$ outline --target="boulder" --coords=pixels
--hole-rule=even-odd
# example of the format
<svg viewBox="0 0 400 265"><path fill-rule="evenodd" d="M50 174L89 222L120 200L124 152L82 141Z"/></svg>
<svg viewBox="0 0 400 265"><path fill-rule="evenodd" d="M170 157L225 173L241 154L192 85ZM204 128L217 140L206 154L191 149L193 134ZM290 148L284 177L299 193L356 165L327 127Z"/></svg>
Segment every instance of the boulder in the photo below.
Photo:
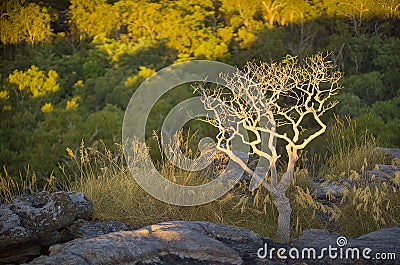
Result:
<svg viewBox="0 0 400 265"><path fill-rule="evenodd" d="M39 255L42 248L72 239L71 235L67 228L77 219L85 218L89 218L91 214L92 208L90 201L86 199L82 193L62 192L57 192L50 194L45 192L35 193L36 194L23 195L16 197L8 204L0 204L0 263L21 262L25 261L35 255Z"/></svg>
<svg viewBox="0 0 400 265"><path fill-rule="evenodd" d="M280 247L284 245L262 237L247 229L205 222L193 222L173 221L149 226L133 231L114 232L92 238L83 238L50 247L50 256L41 256L28 264L285 264L278 261L261 260L257 258L257 250L267 242L270 246Z"/></svg>
<svg viewBox="0 0 400 265"><path fill-rule="evenodd" d="M326 180L325 182L319 183L311 182L310 185L313 189L318 199L328 199L330 200L334 198L339 198L343 196L345 191L347 188L345 184L343 183L338 183L340 182Z"/></svg>
<svg viewBox="0 0 400 265"><path fill-rule="evenodd" d="M106 234L113 232L123 231L127 231L131 230L128 226L121 222L116 221L100 222L92 222L82 219L78 219L73 224L68 227L68 229L74 239L79 238L87 238L94 237Z"/></svg>
<svg viewBox="0 0 400 265"><path fill-rule="evenodd" d="M395 253L398 260L398 265L400 262L400 224L393 227L384 228L370 233L357 238L356 242L358 246L363 246L373 248L374 251L382 253L390 251Z"/></svg>
<svg viewBox="0 0 400 265"><path fill-rule="evenodd" d="M395 177L396 172L400 171L400 166L398 165L390 165L376 164L373 170L367 172L370 176L375 175L376 178L381 178L385 180L388 180L394 177Z"/></svg>

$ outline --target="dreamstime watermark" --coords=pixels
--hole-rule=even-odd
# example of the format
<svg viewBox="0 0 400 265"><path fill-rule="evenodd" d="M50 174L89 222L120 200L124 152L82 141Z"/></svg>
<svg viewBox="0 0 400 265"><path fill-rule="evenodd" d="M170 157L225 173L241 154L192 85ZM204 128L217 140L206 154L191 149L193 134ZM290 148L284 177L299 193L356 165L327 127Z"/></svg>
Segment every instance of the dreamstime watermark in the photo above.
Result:
<svg viewBox="0 0 400 265"><path fill-rule="evenodd" d="M180 185L167 179L156 170L149 156L141 162L140 166L150 174L134 174L135 168L139 165L133 165L131 161L134 156L144 155L137 153L142 151L135 148L135 142L145 143L145 129L147 120L153 107L163 95L173 88L186 83L201 82L213 83L226 88L226 83L220 74L239 77L246 75L230 65L214 61L202 60L196 60L172 65L161 70L147 79L139 86L130 100L124 116L122 132L122 140L125 145L124 152L125 158L134 178L143 189L154 197L164 202L182 206L190 206L208 203L226 194L240 179L245 170L236 163L230 160L224 172L208 183L196 186L190 186ZM190 98L181 102L170 111L165 119L161 129L161 145L164 150L172 143L171 139L190 120L201 117L215 118L215 114L205 108L200 96ZM179 147L172 147L177 151L172 158L168 152L163 151L171 162L183 170L197 171L205 168L211 163L212 159L205 159L207 146L214 141L210 138L203 138L199 143L200 157L192 160L184 156ZM232 149L243 151L246 155L249 150L249 146L243 143L241 139L232 139ZM264 160L259 162L255 170L256 174L259 168L269 169L269 163ZM253 178L250 183L250 188L253 189L262 183L259 179ZM241 160L247 164L249 155Z"/></svg>
<svg viewBox="0 0 400 265"><path fill-rule="evenodd" d="M257 254L258 258L263 259L276 259L285 260L289 259L296 260L320 260L328 258L330 259L351 260L365 259L366 260L396 260L396 253L392 252L380 252L374 253L372 249L367 247L363 248L355 247L347 247L348 242L346 238L342 236L339 236L336 241L336 245L330 245L327 247L307 247L299 248L293 247L289 249L285 248L268 248L268 246L265 242L264 246L258 249Z"/></svg>

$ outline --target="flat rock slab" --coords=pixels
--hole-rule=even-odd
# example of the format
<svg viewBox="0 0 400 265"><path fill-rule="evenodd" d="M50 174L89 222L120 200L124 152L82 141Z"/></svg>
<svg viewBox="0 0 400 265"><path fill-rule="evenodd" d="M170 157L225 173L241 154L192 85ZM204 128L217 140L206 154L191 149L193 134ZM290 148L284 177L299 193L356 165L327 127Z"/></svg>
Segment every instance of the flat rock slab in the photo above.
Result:
<svg viewBox="0 0 400 265"><path fill-rule="evenodd" d="M206 222L193 222L173 221L149 226L133 231L115 232L91 238L81 238L62 244L51 246L49 256L41 256L28 264L158 264L253 264L251 265L272 264L276 265L289 264L400 264L400 225L382 229L357 238L345 238L338 234L326 230L316 229L305 230L302 236L287 244L278 243L266 238L262 237L247 229ZM394 253L397 259L381 261L372 258L377 253ZM297 259L288 257L288 252L296 248L300 254L306 249L305 256L301 256ZM286 250L287 259L279 258L277 254L278 249ZM322 248L332 248L332 254L337 256L332 259L326 249L325 254L321 256ZM366 254L372 259L363 259L362 252L366 247L372 250ZM275 254L261 258L256 253L268 253L273 249ZM359 256L352 252L355 247L359 250ZM315 249L315 258L311 249ZM351 252L345 254L350 247ZM260 248L264 248L262 252L259 252ZM344 254L339 253L342 248Z"/></svg>
<svg viewBox="0 0 400 265"><path fill-rule="evenodd" d="M67 243L51 246L49 256L41 256L28 264L284 264L278 261L265 261L257 260L256 252L266 241L271 245L284 246L262 237L249 230L241 228L221 225L207 222L190 222L174 221L145 227L134 231L115 232L92 238L83 238L74 240Z"/></svg>
<svg viewBox="0 0 400 265"><path fill-rule="evenodd" d="M400 225L392 227L386 228L355 238L347 238L343 237L339 234L320 229L311 229L305 230L302 236L292 241L292 245L301 251L303 248L311 248L316 250L317 256L321 253L321 248L336 248L331 254L337 253L337 258L330 258L326 249L325 255L318 261L309 259L305 261L309 264L400 264ZM375 253L383 253L385 256L394 254L395 259L379 260L375 258ZM371 252L366 253L370 258L365 259L362 255L362 251L367 248L371 249ZM358 249L359 258L356 258L356 252L354 252L354 257L352 253L354 249ZM340 249L342 249L342 258L340 258ZM347 250L349 254L345 254ZM306 253L308 256L308 251Z"/></svg>
<svg viewBox="0 0 400 265"><path fill-rule="evenodd" d="M381 147L377 148L377 149L382 151L390 155L394 158L400 159L400 149L396 148L384 148Z"/></svg>
<svg viewBox="0 0 400 265"><path fill-rule="evenodd" d="M333 182L327 181L326 181L322 183L311 183L312 186L316 194L317 198L324 199L329 199L333 198L342 197L344 193L345 190L347 189L345 184L332 181Z"/></svg>

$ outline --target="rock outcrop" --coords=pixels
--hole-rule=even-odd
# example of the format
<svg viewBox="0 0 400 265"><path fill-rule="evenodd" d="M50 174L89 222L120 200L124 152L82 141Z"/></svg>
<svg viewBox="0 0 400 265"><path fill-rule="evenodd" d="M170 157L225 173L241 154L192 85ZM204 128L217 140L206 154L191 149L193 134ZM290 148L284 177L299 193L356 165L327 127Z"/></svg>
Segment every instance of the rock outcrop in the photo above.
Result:
<svg viewBox="0 0 400 265"><path fill-rule="evenodd" d="M334 197L335 198L342 197L346 189L349 189L361 181L363 182L374 181L379 181L392 182L396 176L396 174L400 174L400 149L390 148L377 148L385 153L391 158L392 164L390 165L376 164L373 170L368 171L363 174L360 174L357 179L352 179L344 178L341 182L336 181L326 180L315 180L310 183L311 188L312 187L318 198L323 199Z"/></svg>
<svg viewBox="0 0 400 265"><path fill-rule="evenodd" d="M321 264L396 264L400 264L400 225L392 227L386 228L355 238L346 238L336 233L320 229L313 229L305 230L303 235L293 241L291 244L299 249L306 248L312 248L317 250L316 255L320 253L322 248L336 248L336 250L332 251L332 256L338 256L334 259L330 258L327 252L321 260L320 258ZM366 251L363 257L363 251L368 248L372 251ZM340 254L340 249L342 249L342 254Z"/></svg>
<svg viewBox="0 0 400 265"><path fill-rule="evenodd" d="M400 149L392 148L376 148L385 153L392 162L391 165L376 164L373 170L368 171L363 174L359 174L357 178L350 179L346 178L340 181L336 181L324 179L315 179L310 181L309 185L319 199L326 200L324 199L340 198L344 195L345 191L362 182L377 180L382 181L393 182L393 180L396 176L396 174L400 174ZM214 154L217 159L213 160L211 164L207 169L206 173L213 179L219 175L225 168L229 160L228 156L222 152L219 151ZM257 161L253 156L240 151L235 151L235 155L243 161L247 161L247 166L254 171L257 168L259 174L263 175L267 173L266 168L257 167ZM242 181L249 182L252 178L248 173L244 172L240 179Z"/></svg>
<svg viewBox="0 0 400 265"><path fill-rule="evenodd" d="M12 202L7 204L0 204L0 263L17 262L22 262L28 260L31 256L39 255L43 247L47 247L54 244L67 241L72 239L71 235L67 229L74 221L81 218L86 219L91 216L92 206L82 193L61 192L57 192L50 194L43 192L30 195L24 195L14 198Z"/></svg>

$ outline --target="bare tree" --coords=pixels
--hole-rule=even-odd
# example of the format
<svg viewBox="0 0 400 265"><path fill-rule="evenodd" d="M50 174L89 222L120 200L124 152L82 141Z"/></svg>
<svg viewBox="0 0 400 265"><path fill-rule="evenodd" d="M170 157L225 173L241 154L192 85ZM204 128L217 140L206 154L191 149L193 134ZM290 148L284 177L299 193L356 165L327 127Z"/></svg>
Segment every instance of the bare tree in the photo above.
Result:
<svg viewBox="0 0 400 265"><path fill-rule="evenodd" d="M274 0L272 0L267 1L262 1L262 5L264 9L264 18L267 22L268 28L271 29L272 29L275 21L277 21L281 11L286 5L286 4L279 1Z"/></svg>
<svg viewBox="0 0 400 265"><path fill-rule="evenodd" d="M286 193L292 181L299 150L303 149L313 140L325 132L326 126L321 117L338 103L330 98L340 90L338 82L342 75L327 59L328 55L317 54L300 62L294 57L287 56L281 63L248 63L243 74L239 71L233 75L222 75L227 87L212 89L202 87L198 88L202 95L202 101L206 109L214 114L214 118L205 119L219 130L216 147L236 162L249 174L255 178L271 193L274 204L278 212L277 236L283 241L288 241L290 237L290 223L291 209L289 200ZM254 172L235 154L231 144L235 137L239 138L243 144L250 147L251 153L269 161L271 171L263 177ZM287 167L283 175L278 176L277 163L279 158L274 141L275 138L280 139L286 144L287 160ZM308 123L312 120L317 128L304 128L306 118ZM253 135L250 141L244 134L250 131Z"/></svg>

